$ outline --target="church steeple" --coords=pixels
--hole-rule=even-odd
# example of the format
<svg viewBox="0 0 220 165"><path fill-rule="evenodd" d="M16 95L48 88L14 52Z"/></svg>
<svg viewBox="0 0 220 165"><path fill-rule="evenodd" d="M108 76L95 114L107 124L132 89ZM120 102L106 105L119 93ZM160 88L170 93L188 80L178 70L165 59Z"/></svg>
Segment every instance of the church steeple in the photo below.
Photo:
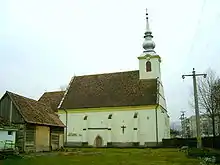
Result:
<svg viewBox="0 0 220 165"><path fill-rule="evenodd" d="M155 45L155 44L153 40L152 41L153 36L151 31L150 28L149 24L148 15L147 8L146 11L146 28L145 37L144 35L145 41L144 39L143 45L142 45L145 50L142 52L144 53L153 55L156 54L155 49L154 51Z"/></svg>
<svg viewBox="0 0 220 165"><path fill-rule="evenodd" d="M152 39L153 37L152 33L150 29L148 17L148 13L146 10L146 31L145 33L143 45L142 45L144 49L143 53L138 57L139 61L139 78L142 79L152 79L161 78L160 65L161 59L159 55L157 55L154 49L156 45Z"/></svg>

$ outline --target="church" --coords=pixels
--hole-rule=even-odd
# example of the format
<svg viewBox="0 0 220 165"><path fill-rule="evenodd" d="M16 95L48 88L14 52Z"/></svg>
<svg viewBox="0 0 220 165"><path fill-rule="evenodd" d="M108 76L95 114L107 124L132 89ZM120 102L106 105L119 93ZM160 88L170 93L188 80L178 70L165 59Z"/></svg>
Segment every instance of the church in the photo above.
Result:
<svg viewBox="0 0 220 165"><path fill-rule="evenodd" d="M67 146L72 146L115 147L123 147L138 146L149 147L159 145L162 141L162 139L170 137L170 125L169 120L161 77L161 70L160 68L161 58L155 51L155 45L152 33L149 27L148 14L147 12L146 23L146 30L144 38L143 47L144 51L136 58L139 62L139 70L128 71L124 72L108 73L90 75L74 76L71 80L58 106L58 114L61 120L65 125L64 141Z"/></svg>

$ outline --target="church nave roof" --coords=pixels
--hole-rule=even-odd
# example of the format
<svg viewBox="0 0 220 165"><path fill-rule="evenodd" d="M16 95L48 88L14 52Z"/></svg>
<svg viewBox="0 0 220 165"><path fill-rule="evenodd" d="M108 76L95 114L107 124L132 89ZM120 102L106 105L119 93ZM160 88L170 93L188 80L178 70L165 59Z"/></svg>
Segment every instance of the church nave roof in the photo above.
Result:
<svg viewBox="0 0 220 165"><path fill-rule="evenodd" d="M92 75L78 76L74 77L70 83L62 102L59 108L61 109L65 108L66 109L95 108L104 107L113 107L128 106L151 105L155 105L157 98L157 79L143 80L139 80L139 70L133 71L121 72L101 74Z"/></svg>

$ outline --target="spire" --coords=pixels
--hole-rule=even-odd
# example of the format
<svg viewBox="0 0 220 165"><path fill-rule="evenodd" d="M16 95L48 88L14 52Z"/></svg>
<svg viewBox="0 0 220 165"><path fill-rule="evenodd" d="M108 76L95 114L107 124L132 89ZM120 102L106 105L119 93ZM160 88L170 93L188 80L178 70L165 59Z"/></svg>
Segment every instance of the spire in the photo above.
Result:
<svg viewBox="0 0 220 165"><path fill-rule="evenodd" d="M152 55L157 53L154 51L155 45L154 41L151 39L153 38L151 30L150 30L148 17L147 8L146 10L146 28L145 37L144 35L145 41L144 39L143 45L142 45L145 50L143 52L145 53L152 54Z"/></svg>

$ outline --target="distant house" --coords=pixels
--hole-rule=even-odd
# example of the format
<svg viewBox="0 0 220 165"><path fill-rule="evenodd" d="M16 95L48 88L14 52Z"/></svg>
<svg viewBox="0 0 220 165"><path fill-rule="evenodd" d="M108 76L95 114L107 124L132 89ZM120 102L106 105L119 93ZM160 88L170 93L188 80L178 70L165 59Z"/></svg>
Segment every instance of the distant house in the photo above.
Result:
<svg viewBox="0 0 220 165"><path fill-rule="evenodd" d="M64 125L51 107L41 102L12 93L7 91L0 100L0 116L17 126L19 130L17 131L16 138L16 145L20 151L45 151L54 150L63 146Z"/></svg>
<svg viewBox="0 0 220 165"><path fill-rule="evenodd" d="M0 116L0 151L3 151L5 149L15 149L15 144L16 130L15 126L8 124L10 123Z"/></svg>
<svg viewBox="0 0 220 165"><path fill-rule="evenodd" d="M182 123L183 135L185 137L196 137L197 133L196 132L196 116L194 115L187 118L185 118ZM213 135L213 131L212 127L213 127L211 118L206 114L202 114L201 116L200 114L200 124L201 136L204 137L212 137ZM218 126L218 119L216 119L215 127L216 135L219 135L220 133L220 128Z"/></svg>

